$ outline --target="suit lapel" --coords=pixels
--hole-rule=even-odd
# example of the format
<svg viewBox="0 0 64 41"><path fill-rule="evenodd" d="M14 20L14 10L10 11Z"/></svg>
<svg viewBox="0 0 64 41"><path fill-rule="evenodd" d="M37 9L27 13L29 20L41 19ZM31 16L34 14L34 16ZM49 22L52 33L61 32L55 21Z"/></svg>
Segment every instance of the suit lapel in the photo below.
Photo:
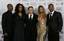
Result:
<svg viewBox="0 0 64 41"><path fill-rule="evenodd" d="M52 16L53 19L55 15L55 14L55 10ZM50 18L49 17L49 19L50 19Z"/></svg>

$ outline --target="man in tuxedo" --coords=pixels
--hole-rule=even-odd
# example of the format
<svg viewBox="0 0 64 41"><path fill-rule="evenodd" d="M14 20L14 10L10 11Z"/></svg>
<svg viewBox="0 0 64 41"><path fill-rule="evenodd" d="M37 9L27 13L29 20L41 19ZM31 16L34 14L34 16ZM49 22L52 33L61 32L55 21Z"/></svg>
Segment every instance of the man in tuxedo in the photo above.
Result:
<svg viewBox="0 0 64 41"><path fill-rule="evenodd" d="M49 4L48 8L50 12L48 13L47 17L47 21L46 25L47 23L48 33L48 41L59 41L59 32L61 32L63 24L62 16L61 13L54 10L54 5L53 4Z"/></svg>
<svg viewBox="0 0 64 41"><path fill-rule="evenodd" d="M34 7L30 6L28 8L28 14L26 16L26 26L25 33L26 37L25 35L25 41L36 41L37 33L37 26L36 28L37 21L37 15L33 13L33 8Z"/></svg>
<svg viewBox="0 0 64 41"><path fill-rule="evenodd" d="M2 26L4 38L4 41L12 41L12 12L13 8L12 4L8 4L7 7L8 11L7 9L7 12L3 13L2 18Z"/></svg>

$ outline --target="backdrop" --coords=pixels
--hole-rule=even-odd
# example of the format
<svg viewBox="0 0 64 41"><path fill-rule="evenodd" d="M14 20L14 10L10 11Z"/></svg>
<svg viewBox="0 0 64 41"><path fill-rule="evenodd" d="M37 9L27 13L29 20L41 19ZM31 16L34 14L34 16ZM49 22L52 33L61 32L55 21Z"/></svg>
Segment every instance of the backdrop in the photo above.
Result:
<svg viewBox="0 0 64 41"><path fill-rule="evenodd" d="M3 34L2 30L1 23L2 14L7 10L7 6L6 8L7 4L11 3L12 5L13 3L14 10L16 5L16 4L20 3L24 5L26 8L26 10L28 6L33 6L35 11L36 11L35 14L37 11L37 9L39 5L43 5L45 8L47 14L48 10L48 7L47 9L48 5L48 4L53 3L55 7L55 11L56 10L62 13L63 21L64 21L64 0L0 0L0 41L3 41L2 34L3 36L2 32ZM63 27L62 31L63 33L60 33L60 41L63 41L64 40L64 24ZM46 40L47 41L47 37ZM13 12L14 12L14 11L13 10ZM63 22L63 23L64 23L64 22Z"/></svg>

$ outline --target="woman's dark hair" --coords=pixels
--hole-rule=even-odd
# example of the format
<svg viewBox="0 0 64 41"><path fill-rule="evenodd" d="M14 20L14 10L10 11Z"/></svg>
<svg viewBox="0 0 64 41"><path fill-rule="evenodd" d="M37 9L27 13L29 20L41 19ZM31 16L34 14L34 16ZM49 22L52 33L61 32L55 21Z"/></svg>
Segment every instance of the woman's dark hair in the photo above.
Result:
<svg viewBox="0 0 64 41"><path fill-rule="evenodd" d="M20 4L20 3L16 5L15 9L15 13L18 13L19 12L18 8L20 7L18 6L22 6L22 14L26 14L25 11L25 6L24 8L23 4Z"/></svg>

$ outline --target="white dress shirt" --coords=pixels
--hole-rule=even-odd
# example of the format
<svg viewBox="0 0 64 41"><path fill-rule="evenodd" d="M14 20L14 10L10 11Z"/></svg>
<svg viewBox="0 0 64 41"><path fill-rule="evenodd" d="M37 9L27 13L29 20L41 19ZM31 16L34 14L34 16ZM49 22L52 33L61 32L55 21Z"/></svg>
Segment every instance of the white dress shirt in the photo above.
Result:
<svg viewBox="0 0 64 41"><path fill-rule="evenodd" d="M54 13L54 12L53 10L51 13L50 11L51 15L52 17ZM49 17L50 19L50 14Z"/></svg>
<svg viewBox="0 0 64 41"><path fill-rule="evenodd" d="M53 16L54 12L55 11L51 12L52 13L51 16Z"/></svg>
<svg viewBox="0 0 64 41"><path fill-rule="evenodd" d="M32 20L33 18L33 13L31 16L30 14L28 15L30 20L30 16Z"/></svg>

